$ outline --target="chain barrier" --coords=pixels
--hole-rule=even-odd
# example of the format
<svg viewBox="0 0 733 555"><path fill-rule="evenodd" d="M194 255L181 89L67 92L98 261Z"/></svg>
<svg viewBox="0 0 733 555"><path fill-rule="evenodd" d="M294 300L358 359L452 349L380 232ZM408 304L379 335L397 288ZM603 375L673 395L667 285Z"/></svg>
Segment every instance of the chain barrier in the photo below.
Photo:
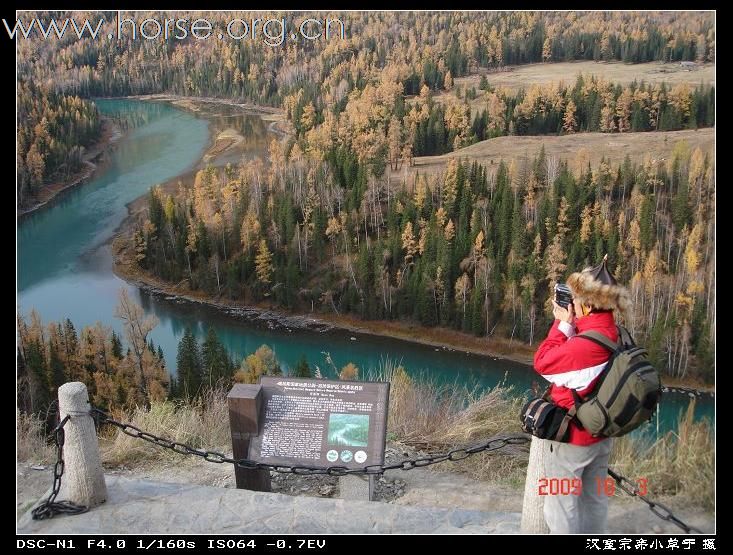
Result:
<svg viewBox="0 0 733 555"><path fill-rule="evenodd" d="M302 475L318 475L341 476L358 474L369 475L379 475L388 470L400 469L405 470L427 466L446 461L458 461L480 452L495 451L509 445L527 444L531 437L523 435L493 438L474 446L454 449L445 453L413 459L407 459L392 465L375 464L359 468L348 468L344 466L330 466L325 468L305 465L290 466L265 463L248 459L235 459L215 451L197 449L185 444L160 437L142 430L134 425L117 421L101 410L93 408L91 412L100 423L106 423L118 428L127 435L147 441L180 454L198 456L209 462L220 464L227 463L249 470L268 470L280 473Z"/></svg>
<svg viewBox="0 0 733 555"><path fill-rule="evenodd" d="M641 494L637 486L629 479L608 468L608 474L615 480L618 487L629 495L638 499L647 504L650 510L657 516L663 520L671 522L683 530L688 534L692 532L702 534L703 532L696 528L686 524L674 515L670 509L661 503L652 501L646 498L646 496Z"/></svg>
<svg viewBox="0 0 733 555"><path fill-rule="evenodd" d="M390 465L370 465L360 468L351 469L343 466L331 466L326 468L310 466L288 466L274 465L246 459L234 459L215 451L201 450L145 432L133 425L119 422L111 418L105 412L92 408L92 413L97 417L100 423L107 423L118 428L124 433L132 437L136 437L182 454L191 454L213 463L230 463L241 468L269 470L281 473L290 473L298 475L308 475L323 474L333 476L342 476L350 474L381 474L388 470L408 470L448 461L459 461L479 452L494 451L510 445L526 444L532 439L528 436L510 436L490 439L483 443L470 447L453 449L447 453L406 460ZM671 522L688 533L692 532L703 533L699 530L686 524L674 515L670 509L658 502L654 502L641 495L633 482L609 468L608 473L617 483L620 489L646 503L655 515L666 521ZM630 490L625 484L631 485Z"/></svg>
<svg viewBox="0 0 733 555"><path fill-rule="evenodd" d="M119 422L100 409L92 408L88 414L94 419L97 429L102 424L106 423L121 430L126 435L144 440L183 455L195 455L209 462L220 464L227 463L249 470L266 470L281 473L300 475L319 475L340 476L361 474L366 475L379 475L389 470L407 470L428 466L442 462L463 460L477 453L495 451L510 445L528 444L531 440L531 435L497 437L473 446L454 449L444 453L412 459L407 459L391 465L376 464L358 468L348 468L344 466L330 466L325 468L305 465L293 466L269 464L244 458L234 459L216 451L197 449L186 444L163 438L142 430L132 424ZM64 469L63 453L64 433L63 428L72 415L67 415L56 427L53 432L57 449L57 461L54 468L54 482L52 491L47 500L31 511L35 520L53 517L56 513L75 514L86 512L89 508L66 501L56 502ZM616 482L619 489L647 504L652 512L661 519L673 523L687 533L702 533L699 529L686 524L674 515L670 509L661 503L652 501L645 497L631 480L608 468L608 473Z"/></svg>
<svg viewBox="0 0 733 555"><path fill-rule="evenodd" d="M39 520L50 518L60 513L67 514L80 514L88 511L88 506L78 505L69 501L55 501L58 495L61 487L61 481L64 471L63 448L65 438L64 427L73 415L67 414L53 430L54 441L57 449L57 459L54 466L53 477L53 484L51 492L48 498L32 510L32 519Z"/></svg>

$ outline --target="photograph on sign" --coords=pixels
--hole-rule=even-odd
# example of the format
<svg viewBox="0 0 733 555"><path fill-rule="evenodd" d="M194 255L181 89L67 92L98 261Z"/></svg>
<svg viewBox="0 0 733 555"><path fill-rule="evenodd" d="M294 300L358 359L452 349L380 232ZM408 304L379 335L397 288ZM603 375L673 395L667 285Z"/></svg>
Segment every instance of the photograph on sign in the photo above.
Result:
<svg viewBox="0 0 733 555"><path fill-rule="evenodd" d="M367 445L369 426L369 415L363 414L348 414L332 413L329 418L328 439L329 444L366 447Z"/></svg>

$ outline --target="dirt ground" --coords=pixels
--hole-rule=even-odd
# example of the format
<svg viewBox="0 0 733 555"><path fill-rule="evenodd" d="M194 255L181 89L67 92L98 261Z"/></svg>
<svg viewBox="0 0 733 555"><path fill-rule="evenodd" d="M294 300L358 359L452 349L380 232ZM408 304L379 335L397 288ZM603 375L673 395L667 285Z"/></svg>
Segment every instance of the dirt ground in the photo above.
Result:
<svg viewBox="0 0 733 555"><path fill-rule="evenodd" d="M376 486L376 501L413 506L472 509L495 512L521 512L523 495L522 489L476 481L462 474L421 468L408 471L395 470L387 472ZM233 466L226 464L213 464L190 458L150 462L134 469L123 467L105 470L106 474L165 482L235 488ZM610 533L677 533L681 531L672 524L661 520L638 500L618 494L610 499L608 527ZM29 463L17 463L17 519L41 497L48 494L52 479L52 465L44 465L42 470L33 469ZM338 478L325 476L272 475L272 491L289 495L304 495L318 497L338 497ZM680 497L654 499L666 504L682 521L711 534L715 528L715 514L690 506ZM389 459L402 454L393 451Z"/></svg>

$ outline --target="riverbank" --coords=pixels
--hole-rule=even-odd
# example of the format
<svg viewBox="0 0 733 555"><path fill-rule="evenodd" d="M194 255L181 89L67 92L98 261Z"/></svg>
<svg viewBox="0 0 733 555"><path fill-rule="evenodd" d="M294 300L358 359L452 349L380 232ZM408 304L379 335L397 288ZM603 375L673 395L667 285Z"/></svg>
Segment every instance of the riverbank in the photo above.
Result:
<svg viewBox="0 0 733 555"><path fill-rule="evenodd" d="M303 330L322 332L339 330L344 333L369 335L396 339L431 346L437 350L462 352L495 358L501 358L528 365L532 365L535 346L509 339L478 337L448 328L429 328L411 322L397 321L369 321L347 314L290 312L266 303L248 304L235 301L212 298L202 292L189 290L184 282L177 284L168 283L144 271L137 263L131 241L134 224L147 212L147 195L143 195L127 205L128 214L115 232L111 245L114 273L122 279L151 294L161 296L171 301L203 304L224 314L262 325L270 329ZM217 161L243 142L226 131L211 130L209 145L193 170L170 179L159 185L163 193L174 195L182 188L192 187L196 172L203 164L217 165ZM261 107L220 99L186 97L162 94L131 97L140 99L171 102L183 109L204 115L199 103L237 106L253 114L269 113L276 116L277 108Z"/></svg>
<svg viewBox="0 0 733 555"><path fill-rule="evenodd" d="M161 296L171 301L203 304L225 314L264 325L270 329L325 331L338 330L349 333L385 337L432 346L437 350L457 351L495 358L502 358L531 366L536 346L503 338L478 337L448 328L439 327L429 328L411 322L397 321L369 321L347 314L291 312L267 303L254 304L213 298L200 291L189 290L185 280L178 284L168 283L144 271L137 263L131 241L135 223L147 212L147 194L128 204L128 215L118 228L111 244L114 272L117 276L151 294ZM162 192L174 195L180 186L191 187L195 174L194 170L160 184Z"/></svg>
<svg viewBox="0 0 733 555"><path fill-rule="evenodd" d="M113 270L118 277L150 293L174 302L203 304L229 316L265 326L271 329L324 331L339 330L344 333L360 334L391 338L431 346L436 350L464 352L487 357L502 358L531 366L536 347L543 338L539 333L534 345L505 338L478 337L448 328L430 328L408 321L367 321L348 314L320 313L294 313L263 303L253 305L209 296L199 291L190 291L185 280L177 284L167 283L143 271L138 265L131 244L131 235L134 224L147 210L147 194L128 204L128 215L117 230L112 244ZM242 143L231 134L209 130L212 134L209 147L196 167L204 163L216 164L217 159L234 145ZM183 103L180 107L193 111L200 111L201 103L217 103L255 110L253 106L220 99L196 99L166 95L150 95L135 98ZM176 194L180 186L186 188L192 185L196 169L160 184L166 194ZM671 387L689 387L701 391L714 391L714 386L689 380L682 380L664 377L664 385ZM275 109L260 106L260 110L271 112Z"/></svg>
<svg viewBox="0 0 733 555"><path fill-rule="evenodd" d="M431 346L438 350L463 352L477 355L504 359L531 366L537 345L501 338L476 337L453 329L440 327L428 328L415 323L396 321L367 321L351 315L326 313L309 313L291 312L262 303L252 305L230 300L222 301L212 298L201 292L188 290L184 285L167 283L147 273L136 264L130 242L130 229L136 217L131 214L122 225L122 234L117 236L112 243L113 271L120 278L151 294L161 296L171 301L203 304L224 314L267 326L269 329L306 330L321 332L335 330L356 334L386 337ZM662 381L666 388L714 394L715 386L695 380L663 376Z"/></svg>
<svg viewBox="0 0 733 555"><path fill-rule="evenodd" d="M88 181L99 167L101 163L100 159L111 145L119 140L124 135L119 127L109 118L102 116L102 130L99 140L85 151L82 157L83 168L65 181L56 181L42 186L34 196L34 203L26 208L18 209L17 214L20 219L40 209L49 205L62 194Z"/></svg>
<svg viewBox="0 0 733 555"><path fill-rule="evenodd" d="M327 313L294 313L263 303L253 305L229 300L225 302L209 297L201 292L188 290L183 283L177 285L165 282L143 271L137 263L130 241L134 224L147 209L147 194L128 204L128 215L116 231L111 248L113 256L113 271L118 277L152 294L162 296L174 301L204 304L228 315L260 323L271 329L304 329L320 332L338 330L348 333L387 337L432 346L437 350L457 351L495 358L502 358L528 365L532 364L535 347L522 342L499 338L490 339L479 337L448 328L428 328L414 323L401 321L367 321L351 315ZM170 102L181 108L201 114L200 103L220 104L239 107L251 114L277 116L282 114L276 108L262 107L221 99L184 97L175 95L155 94L127 98ZM200 167L201 163L216 165L216 160L241 143L241 139L226 131L213 133L209 145L196 168ZM192 186L197 168L160 184L161 190L167 194L176 194L181 186L185 188Z"/></svg>
<svg viewBox="0 0 733 555"><path fill-rule="evenodd" d="M524 364L532 365L534 348L526 344L510 340L480 338L447 328L427 328L413 323L394 321L366 321L350 315L339 315L327 313L306 313L290 312L261 303L253 305L230 300L225 302L209 297L202 292L189 290L182 284L169 284L143 271L136 263L130 241L131 224L136 220L135 216L130 216L122 225L123 231L112 241L113 271L117 276L151 294L162 296L171 301L203 304L230 316L234 316L267 326L269 329L306 330L321 332L335 330L356 334L386 337L432 346L437 350L457 351L510 360Z"/></svg>
<svg viewBox="0 0 733 555"><path fill-rule="evenodd" d="M238 102L234 100L210 97L198 97L168 94L159 93L159 94L129 96L123 98L152 101L167 102L175 106L193 113L203 115L203 106L208 104L235 107L240 109L245 114L258 116L264 121L269 123L268 130L282 137L294 134L292 126L285 116L285 111L280 108L265 106L244 102Z"/></svg>

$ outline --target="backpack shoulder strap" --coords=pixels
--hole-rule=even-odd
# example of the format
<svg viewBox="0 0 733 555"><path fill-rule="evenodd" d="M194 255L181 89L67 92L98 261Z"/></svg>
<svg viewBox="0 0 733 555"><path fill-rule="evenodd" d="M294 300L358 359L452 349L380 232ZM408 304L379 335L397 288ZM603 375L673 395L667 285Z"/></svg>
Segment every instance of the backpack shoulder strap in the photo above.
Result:
<svg viewBox="0 0 733 555"><path fill-rule="evenodd" d="M594 331L584 331L574 337L582 337L602 346L612 353L614 353L618 350L619 346L616 342L611 341L608 337L598 332Z"/></svg>
<svg viewBox="0 0 733 555"><path fill-rule="evenodd" d="M628 330L624 326L617 325L618 335L620 344L629 347L636 347L636 343Z"/></svg>

